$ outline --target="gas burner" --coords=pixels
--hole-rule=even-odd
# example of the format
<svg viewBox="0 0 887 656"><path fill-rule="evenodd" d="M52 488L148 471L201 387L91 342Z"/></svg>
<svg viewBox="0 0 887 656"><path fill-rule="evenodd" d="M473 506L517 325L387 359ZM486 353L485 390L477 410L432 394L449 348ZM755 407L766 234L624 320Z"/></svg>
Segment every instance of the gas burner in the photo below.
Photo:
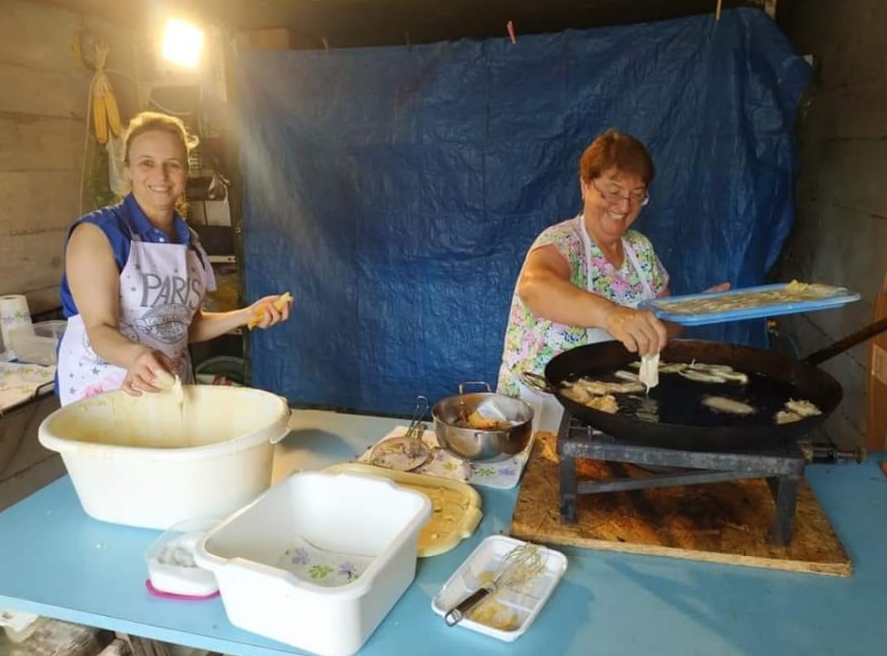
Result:
<svg viewBox="0 0 887 656"><path fill-rule="evenodd" d="M762 478L766 479L774 498L776 510L771 532L771 544L784 547L790 542L799 486L807 461L801 449L794 443L778 449L749 452L704 452L659 448L636 444L624 439L616 439L591 427L565 411L557 436L561 505L560 510L561 522L575 524L578 520L577 499L578 495ZM628 463L657 473L641 477L628 477L603 481L578 481L576 459L584 459Z"/></svg>

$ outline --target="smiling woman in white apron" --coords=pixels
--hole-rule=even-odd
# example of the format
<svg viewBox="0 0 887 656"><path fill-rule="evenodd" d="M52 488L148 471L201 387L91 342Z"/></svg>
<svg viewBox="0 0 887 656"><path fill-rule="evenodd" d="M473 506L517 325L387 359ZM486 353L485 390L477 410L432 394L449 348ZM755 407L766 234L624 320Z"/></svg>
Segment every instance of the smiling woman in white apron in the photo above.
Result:
<svg viewBox="0 0 887 656"><path fill-rule="evenodd" d="M680 327L659 321L650 311L636 309L640 301L669 295L669 277L647 237L629 228L649 200L648 187L656 173L651 157L641 142L629 135L610 129L588 145L580 160L579 173L584 210L578 216L549 227L538 236L529 250L515 286L504 343L497 391L524 399L535 409L534 430L557 431L564 410L553 395L540 393L523 383L520 375L526 371L542 375L546 364L554 355L581 345L616 339L640 355L658 353ZM725 283L711 290L729 287Z"/></svg>
<svg viewBox="0 0 887 656"><path fill-rule="evenodd" d="M56 390L63 405L100 392L121 388L131 395L157 391L157 375L165 370L179 375L185 383L193 381L188 343L208 340L250 323L264 329L289 317L289 303L276 303L278 296L267 296L247 308L221 313L204 312L201 308L206 291L214 289L214 279L208 257L176 208L183 198L188 175L188 148L196 143L179 119L146 111L133 119L124 138L124 169L133 191L118 205L102 208L79 219L70 229L65 254L65 271L61 286L63 310L69 324L59 345Z"/></svg>

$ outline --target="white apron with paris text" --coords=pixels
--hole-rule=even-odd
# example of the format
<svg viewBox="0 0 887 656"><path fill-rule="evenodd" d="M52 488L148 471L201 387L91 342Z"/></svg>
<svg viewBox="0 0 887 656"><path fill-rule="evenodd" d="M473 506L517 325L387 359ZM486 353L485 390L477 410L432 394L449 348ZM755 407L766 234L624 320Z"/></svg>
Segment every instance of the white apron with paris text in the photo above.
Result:
<svg viewBox="0 0 887 656"><path fill-rule="evenodd" d="M564 408L553 394L544 394L530 387L521 381L520 397L532 406L534 410L533 430L558 432ZM594 292L594 268L592 264L591 240L587 232L582 213L574 221L574 228L581 237L584 247L586 266L586 289ZM635 251L624 237L622 243L625 255L635 270L642 285L645 298L626 305L636 308L641 301L653 299L656 295L649 282L644 274ZM615 339L606 331L599 328L587 328L587 343L592 344Z"/></svg>
<svg viewBox="0 0 887 656"><path fill-rule="evenodd" d="M207 274L194 247L182 244L142 242L133 237L128 259L120 275L120 309L119 330L128 339L151 349L161 351L173 361L175 371L184 383L194 382L188 344L189 328L194 315L200 307L207 289ZM58 386L61 405L103 392L121 388L127 370L103 360L92 348L80 314L70 317L59 348L58 365Z"/></svg>

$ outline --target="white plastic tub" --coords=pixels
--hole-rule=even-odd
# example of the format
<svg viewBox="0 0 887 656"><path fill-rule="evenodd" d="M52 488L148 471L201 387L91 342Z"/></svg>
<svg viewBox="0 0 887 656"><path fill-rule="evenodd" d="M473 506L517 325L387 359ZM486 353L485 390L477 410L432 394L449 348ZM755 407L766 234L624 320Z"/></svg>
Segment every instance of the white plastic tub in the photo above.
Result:
<svg viewBox="0 0 887 656"><path fill-rule="evenodd" d="M504 589L477 607L477 615L470 614L457 625L508 642L518 639L529 629L563 576L567 566L567 559L561 552L539 545L544 561L544 570L516 590ZM443 617L462 600L480 588L484 582L488 581L509 551L525 543L509 536L491 535L484 539L460 567L455 571L432 601L432 608L435 613Z"/></svg>
<svg viewBox="0 0 887 656"><path fill-rule="evenodd" d="M219 591L213 573L196 565L194 561L194 553L197 544L218 521L211 519L194 519L179 523L163 533L149 548L146 554L146 558L150 584L158 595L168 594L189 598L206 598Z"/></svg>
<svg viewBox="0 0 887 656"><path fill-rule="evenodd" d="M392 480L346 473L300 472L281 481L254 502L212 529L195 550L195 563L215 573L226 613L232 625L323 656L347 656L358 651L414 579L419 531L431 515L431 502L424 494L397 486Z"/></svg>
<svg viewBox="0 0 887 656"><path fill-rule="evenodd" d="M57 345L66 328L67 320L52 320L9 329L9 347L20 362L47 366L57 364Z"/></svg>
<svg viewBox="0 0 887 656"><path fill-rule="evenodd" d="M172 394L146 394L136 398L118 390L83 399L55 411L42 422L38 430L39 443L61 455L84 510L95 519L122 524L164 530L184 520L203 517L223 517L253 500L270 486L274 444L288 434L289 407L283 398L258 389L200 385L184 387L184 403Z"/></svg>

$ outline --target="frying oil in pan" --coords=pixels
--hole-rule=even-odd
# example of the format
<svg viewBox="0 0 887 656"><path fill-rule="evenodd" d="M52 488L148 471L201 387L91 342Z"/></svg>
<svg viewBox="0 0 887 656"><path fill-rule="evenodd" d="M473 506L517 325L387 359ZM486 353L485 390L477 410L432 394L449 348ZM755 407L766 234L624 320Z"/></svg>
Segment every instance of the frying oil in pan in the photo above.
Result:
<svg viewBox="0 0 887 656"><path fill-rule="evenodd" d="M775 417L788 400L805 398L796 388L766 375L755 373L748 373L748 383L740 384L735 382L709 383L690 380L676 373L659 374L659 384L646 395L642 392L633 394L614 394L620 409L617 414L645 421L672 425L726 427L749 426L775 426ZM715 410L702 403L707 396L715 396L734 400L752 407L754 412L744 415ZM599 380L619 382L615 377L603 376ZM817 399L806 399L815 403Z"/></svg>

